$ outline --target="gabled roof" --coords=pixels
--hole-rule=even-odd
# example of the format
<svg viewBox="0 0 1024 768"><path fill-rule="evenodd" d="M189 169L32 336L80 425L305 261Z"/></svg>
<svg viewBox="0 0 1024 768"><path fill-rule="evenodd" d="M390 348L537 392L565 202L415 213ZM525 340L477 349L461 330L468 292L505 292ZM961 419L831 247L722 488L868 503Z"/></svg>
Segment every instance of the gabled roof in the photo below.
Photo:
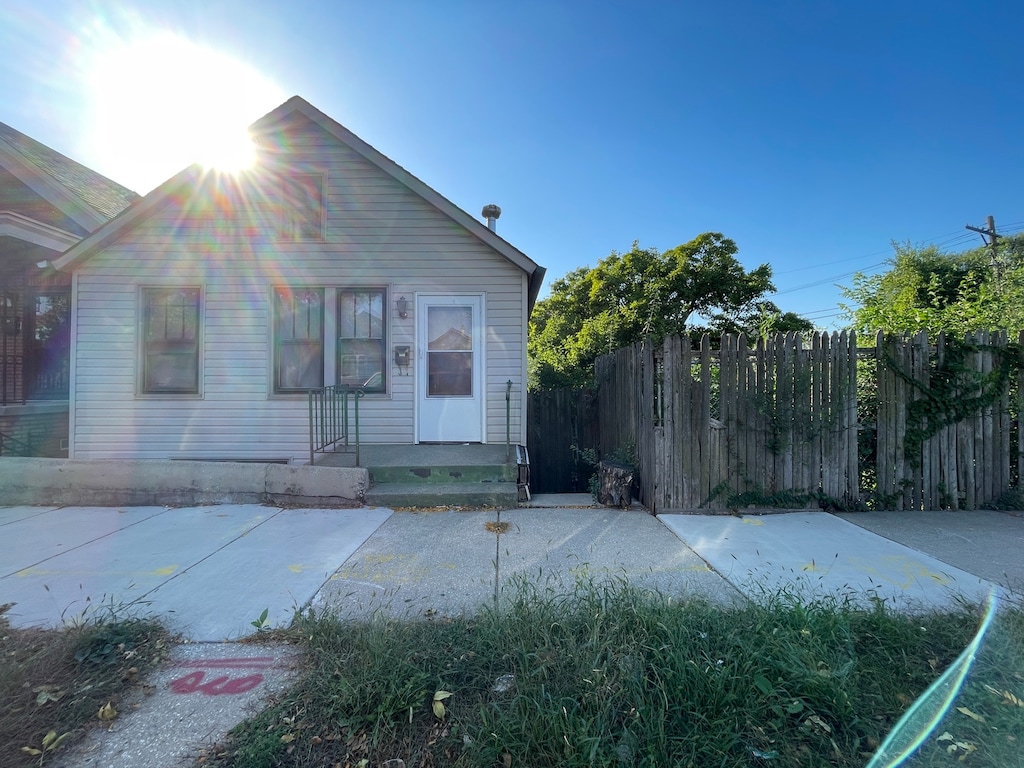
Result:
<svg viewBox="0 0 1024 768"><path fill-rule="evenodd" d="M141 197L138 194L35 140L0 121L0 165L63 213L90 232L111 219Z"/></svg>
<svg viewBox="0 0 1024 768"><path fill-rule="evenodd" d="M473 217L340 124L298 96L293 97L254 123L249 132L256 137L274 131L295 114L302 115L405 186L526 273L530 279L529 306L531 310L538 294L545 270L477 219ZM62 270L75 269L156 210L175 192L202 180L202 170L197 165L184 170L148 194L137 204L71 248L59 259L54 262L55 267Z"/></svg>

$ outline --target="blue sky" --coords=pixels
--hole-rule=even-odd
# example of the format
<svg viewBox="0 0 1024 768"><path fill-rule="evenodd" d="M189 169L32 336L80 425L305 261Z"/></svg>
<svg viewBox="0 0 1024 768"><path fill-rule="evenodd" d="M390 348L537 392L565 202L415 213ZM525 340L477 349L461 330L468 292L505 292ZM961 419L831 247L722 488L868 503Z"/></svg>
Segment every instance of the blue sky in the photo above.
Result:
<svg viewBox="0 0 1024 768"><path fill-rule="evenodd" d="M835 307L851 272L883 270L894 241L959 250L982 242L963 227L994 215L1000 232L1024 231L1020 189L1024 171L1024 59L1019 50L1024 6L1008 2L653 2L390 0L195 1L9 0L0 7L0 119L143 194L195 159L176 137L207 130L218 107L248 124L295 93L307 99L473 215L491 201L503 207L498 232L549 270L547 282L633 244L668 249L709 230L734 238L745 265L772 264L780 308L806 314L824 328L843 322ZM163 35L196 47L165 48L151 41Z"/></svg>

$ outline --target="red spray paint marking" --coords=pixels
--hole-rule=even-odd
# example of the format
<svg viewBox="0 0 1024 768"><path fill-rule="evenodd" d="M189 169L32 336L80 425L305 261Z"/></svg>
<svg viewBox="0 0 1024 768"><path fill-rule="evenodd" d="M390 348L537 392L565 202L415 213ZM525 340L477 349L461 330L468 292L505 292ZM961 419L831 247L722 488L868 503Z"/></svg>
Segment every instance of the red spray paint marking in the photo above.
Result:
<svg viewBox="0 0 1024 768"><path fill-rule="evenodd" d="M200 693L204 695L236 695L248 692L263 682L264 676L259 673L238 677L222 675L205 682L205 673L201 669L227 669L243 671L266 669L273 667L276 661L273 657L256 657L254 658L228 658L178 662L176 666L188 668L200 668L170 682L169 687L172 692L178 694Z"/></svg>

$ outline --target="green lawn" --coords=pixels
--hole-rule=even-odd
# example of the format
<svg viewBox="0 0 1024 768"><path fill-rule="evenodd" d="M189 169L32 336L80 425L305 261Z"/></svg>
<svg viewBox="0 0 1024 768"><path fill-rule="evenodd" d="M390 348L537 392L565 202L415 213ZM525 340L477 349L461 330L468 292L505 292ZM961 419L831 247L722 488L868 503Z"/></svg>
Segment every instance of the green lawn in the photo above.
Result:
<svg viewBox="0 0 1024 768"><path fill-rule="evenodd" d="M344 623L327 616L299 616L290 632L308 646L307 672L297 685L265 711L236 728L226 742L202 758L205 766L377 766L394 757L409 766L695 766L864 766L904 712L968 646L982 619L983 609L972 606L916 617L901 616L878 604L865 608L844 600L823 600L807 608L782 594L759 606L724 608L700 602L674 602L618 582L601 585L581 582L571 595L547 594L523 582L508 605L472 619ZM955 702L926 734L913 766L1023 766L1024 709L1024 612L1014 607L1000 611Z"/></svg>

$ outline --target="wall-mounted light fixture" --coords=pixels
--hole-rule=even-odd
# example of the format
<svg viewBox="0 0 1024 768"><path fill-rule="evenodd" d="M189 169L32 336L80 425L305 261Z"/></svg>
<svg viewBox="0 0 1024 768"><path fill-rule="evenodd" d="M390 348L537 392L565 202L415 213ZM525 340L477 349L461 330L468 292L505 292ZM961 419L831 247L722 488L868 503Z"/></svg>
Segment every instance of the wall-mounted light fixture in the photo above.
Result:
<svg viewBox="0 0 1024 768"><path fill-rule="evenodd" d="M399 318L406 319L408 316L408 302L405 296L401 296L397 301L396 306Z"/></svg>

